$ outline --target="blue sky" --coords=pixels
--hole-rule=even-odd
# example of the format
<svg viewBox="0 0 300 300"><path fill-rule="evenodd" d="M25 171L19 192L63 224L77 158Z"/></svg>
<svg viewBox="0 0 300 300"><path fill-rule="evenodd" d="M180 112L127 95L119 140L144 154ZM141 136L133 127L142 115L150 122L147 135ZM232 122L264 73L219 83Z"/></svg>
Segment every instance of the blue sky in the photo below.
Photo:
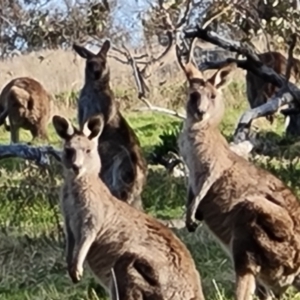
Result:
<svg viewBox="0 0 300 300"><path fill-rule="evenodd" d="M113 24L119 27L123 28L130 33L131 41L124 41L128 44L131 44L131 46L138 46L142 38L142 27L141 20L139 16L142 12L146 12L149 8L151 1L157 4L157 0L112 0L118 4L116 6L111 12ZM43 8L48 9L53 10L56 8L60 8L65 7L64 1L58 0L50 0L49 4ZM212 0L196 0L194 3L201 2L203 5ZM90 2L95 2L95 0L85 0L79 0L81 3ZM194 10L194 16L197 15L199 16L199 7ZM78 0L67 0L72 3ZM42 3L48 0L38 0ZM102 0L96 0L97 2ZM110 2L110 0L107 1Z"/></svg>
<svg viewBox="0 0 300 300"><path fill-rule="evenodd" d="M147 2L142 0L118 0L119 4L114 14L114 23L115 25L127 28L129 31L133 33L132 37L132 41L134 44L137 43L140 38L142 26L139 18L138 14L147 10L149 6Z"/></svg>
<svg viewBox="0 0 300 300"><path fill-rule="evenodd" d="M117 26L125 28L133 34L131 35L133 44L137 44L140 39L142 26L139 17L138 19L138 14L142 12L147 10L149 7L148 1L152 0L116 0L117 4L116 8L112 11L113 19L113 24ZM45 8L49 8L53 9L57 7L61 8L65 6L64 2L60 0L50 0L49 4ZM80 0L81 3L87 2L89 0ZM40 4L46 1L44 0L40 0ZM74 2L74 0L71 1ZM110 0L107 1L110 2Z"/></svg>

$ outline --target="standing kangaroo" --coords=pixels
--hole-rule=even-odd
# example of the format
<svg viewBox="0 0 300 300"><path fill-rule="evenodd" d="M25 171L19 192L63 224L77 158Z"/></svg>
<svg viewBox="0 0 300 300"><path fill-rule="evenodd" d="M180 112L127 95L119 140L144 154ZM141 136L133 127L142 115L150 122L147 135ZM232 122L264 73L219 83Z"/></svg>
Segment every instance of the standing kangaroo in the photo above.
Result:
<svg viewBox="0 0 300 300"><path fill-rule="evenodd" d="M32 78L26 77L21 77L11 80L3 89L0 96L0 126L4 124L7 130L10 130L11 134L11 143L19 143L19 132L20 128L30 131L33 140L37 138L48 140L47 127L50 120L52 107L53 103L50 95L44 88L40 82ZM8 117L10 125L9 126L5 123L7 118Z"/></svg>
<svg viewBox="0 0 300 300"><path fill-rule="evenodd" d="M147 165L145 160L137 137L120 112L112 91L110 87L110 72L107 60L107 53L110 47L110 42L106 40L99 52L95 54L81 46L74 44L73 48L82 58L86 59L85 76L85 82L80 94L78 102L78 121L81 129L88 118L99 113L103 114L105 125L99 141L99 154L102 159L102 167L100 176L115 197L132 205L138 209L143 210L141 197L141 193L146 182L147 170Z"/></svg>
<svg viewBox="0 0 300 300"><path fill-rule="evenodd" d="M220 69L208 80L204 79L202 73L189 62L185 64L181 62L179 57L180 64L187 78L189 86L188 97L186 105L187 115L183 130L178 141L180 152L189 170L189 183L187 203L186 225L189 231L194 231L196 227L195 218L203 222L233 261L236 277L235 299L240 300L249 300L256 289L259 299L266 299L273 292L278 298L291 284L299 289L300 257L300 204L298 200L284 183L270 173L258 167L231 151L226 140L219 131L218 126L224 114L224 104L219 90L228 80L228 75L237 65L232 64Z"/></svg>
<svg viewBox="0 0 300 300"><path fill-rule="evenodd" d="M101 168L101 158L98 153L98 142L105 125L104 117L96 115L86 120L80 131L65 118L58 116L53 116L53 124L57 133L64 142L62 158L62 163L64 167L65 180L62 188L61 205L67 242L66 247L67 262L69 275L74 283L79 281L83 273L83 264L86 259L91 270L104 288L110 293L111 299L116 299L113 282L111 276L111 269L114 269L120 300L172 300L176 299L195 300L204 300L201 287L200 276L196 269L194 262L188 250L172 231L151 217L114 197L98 175Z"/></svg>

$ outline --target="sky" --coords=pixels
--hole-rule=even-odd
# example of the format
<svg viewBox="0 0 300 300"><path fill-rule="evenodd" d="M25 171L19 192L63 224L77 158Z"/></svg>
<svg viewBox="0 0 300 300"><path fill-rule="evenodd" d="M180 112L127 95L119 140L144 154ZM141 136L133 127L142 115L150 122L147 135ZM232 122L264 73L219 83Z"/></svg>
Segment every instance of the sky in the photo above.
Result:
<svg viewBox="0 0 300 300"><path fill-rule="evenodd" d="M112 10L113 20L113 24L117 26L124 27L134 34L131 35L133 45L134 44L137 44L141 37L141 31L142 27L140 19L138 16L139 13L146 11L149 7L149 0L116 0L117 4L116 8ZM51 7L51 9L58 7L60 8L65 7L64 1L58 0L50 0L50 2L45 8ZM89 1L90 0L81 0L82 3ZM41 4L45 0L40 0ZM109 4L110 0L108 0Z"/></svg>
<svg viewBox="0 0 300 300"><path fill-rule="evenodd" d="M111 12L113 23L115 26L127 29L126 31L130 32L131 41L124 41L127 45L135 47L139 46L143 34L142 29L141 19L139 15L140 14L147 11L149 9L151 1L156 2L157 4L157 0L113 0L117 2L116 8L113 8ZM52 10L58 7L61 11L61 8L65 7L65 1L57 0L50 0L48 4L43 8L46 9ZM103 0L79 0L81 3L90 2L101 1ZM195 3L199 2L206 3L212 0L194 0L194 4ZM199 15L199 9L193 9L194 15ZM46 0L37 0L41 3L48 1ZM68 0L69 2L73 3L78 0ZM110 1L111 0L107 0L109 4ZM175 0L171 1L175 3Z"/></svg>
<svg viewBox="0 0 300 300"><path fill-rule="evenodd" d="M133 32L132 39L133 44L137 44L141 37L142 24L139 17L138 19L138 14L142 12L148 10L149 6L147 2L142 0L119 0L118 2L120 3L114 13L114 24L121 27L125 27L132 32Z"/></svg>

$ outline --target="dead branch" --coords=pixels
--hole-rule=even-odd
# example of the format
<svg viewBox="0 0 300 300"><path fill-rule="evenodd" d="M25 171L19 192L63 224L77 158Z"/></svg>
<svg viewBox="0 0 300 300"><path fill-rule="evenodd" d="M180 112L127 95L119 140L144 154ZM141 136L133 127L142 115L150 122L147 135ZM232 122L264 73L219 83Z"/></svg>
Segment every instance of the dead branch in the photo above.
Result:
<svg viewBox="0 0 300 300"><path fill-rule="evenodd" d="M168 56L173 55L175 48L177 35L186 23L193 4L194 4L192 0L187 0L185 4L185 8L182 15L176 24L173 24L172 19L168 10L164 5L164 1L158 1L158 7L152 7L158 10L160 15L163 29L168 39L168 45L157 57L153 57L153 55L147 53L139 56L133 56L127 48L123 45L121 49L114 47L111 48L126 59L124 60L120 59L120 57L112 56L118 61L124 64L130 65L132 69L138 93L138 97L146 106L146 107L134 109L137 111L143 111L147 110L156 111L178 117L182 119L186 117L184 115L172 110L152 105L147 98L146 93L150 92L149 86L152 83L148 81L152 74L152 70L160 68L168 61ZM159 85L163 85L167 81L162 81Z"/></svg>
<svg viewBox="0 0 300 300"><path fill-rule="evenodd" d="M253 120L262 117L273 114L280 110L284 105L292 103L294 99L291 93L288 88L284 87L277 92L273 97L271 97L269 101L262 105L258 107L249 110L244 113L240 118L237 126L234 133L234 143L239 143L247 139L250 132L250 126Z"/></svg>
<svg viewBox="0 0 300 300"><path fill-rule="evenodd" d="M288 58L286 72L286 84L287 86L290 78L292 65L293 63L293 52L296 45L297 37L297 35L296 34L292 34L288 42L289 46L288 54Z"/></svg>
<svg viewBox="0 0 300 300"><path fill-rule="evenodd" d="M226 60L218 62L204 62L201 66L201 70L206 69L217 69L225 64L233 62L237 63L238 67L249 71L253 73L257 76L274 85L280 88L284 86L285 82L285 77L277 73L271 68L263 64L253 49L246 43L242 42L238 42L223 38L215 32L199 28L185 31L185 38L193 38L197 37L229 51L234 52L247 58L246 60L240 60L229 58ZM300 90L292 83L290 81L288 85L291 90L297 94L297 98L300 102Z"/></svg>
<svg viewBox="0 0 300 300"><path fill-rule="evenodd" d="M184 119L187 117L183 114L179 113L176 111L165 108L160 107L156 106L154 106L151 104L150 104L148 100L144 99L141 100L145 103L146 101L148 104L148 106L146 107L144 107L133 109L133 111L154 111L170 115L176 117L181 118L179 119Z"/></svg>
<svg viewBox="0 0 300 300"><path fill-rule="evenodd" d="M49 156L53 156L56 160L60 162L61 160L61 152L55 149L51 146L44 146L36 147L30 146L26 144L13 144L11 145L0 145L0 159L3 159L13 157L17 157L33 161L38 165L44 166L45 165L50 165Z"/></svg>
<svg viewBox="0 0 300 300"><path fill-rule="evenodd" d="M124 50L123 55L125 55L129 64L130 64L133 71L133 73L138 93L138 98L147 106L142 108L134 109L134 111L155 111L178 117L184 120L185 116L175 111L169 109L156 106L152 105L147 99L146 95L149 91L149 87L148 87L142 74L135 60L128 49L127 49L125 45L123 45Z"/></svg>
<svg viewBox="0 0 300 300"><path fill-rule="evenodd" d="M205 28L205 29L215 20L224 14L232 8L232 6L230 2L228 5L227 5L223 8L222 9L215 12L210 15L208 19L204 21L203 28Z"/></svg>
<svg viewBox="0 0 300 300"><path fill-rule="evenodd" d="M117 281L115 273L113 268L111 268L112 281L113 287L115 291L115 299L118 300L119 300L119 295Z"/></svg>
<svg viewBox="0 0 300 300"><path fill-rule="evenodd" d="M199 38L218 46L226 50L237 53L244 56L260 65L262 64L254 50L247 44L243 42L238 42L227 39L224 38L219 35L213 31L198 27L196 28L185 31L185 37L188 38Z"/></svg>
<svg viewBox="0 0 300 300"><path fill-rule="evenodd" d="M173 24L171 18L169 14L163 5L163 1L160 2L159 7L162 13L162 20L163 26L166 30L166 35L169 41L169 43L165 50L157 57L149 60L145 66L141 71L144 76L150 67L155 68L162 67L166 60L167 55L172 54L175 49L176 40L174 38L176 35L176 33L181 31L183 27L187 22L193 1L191 0L187 0L184 12L182 17L177 24Z"/></svg>

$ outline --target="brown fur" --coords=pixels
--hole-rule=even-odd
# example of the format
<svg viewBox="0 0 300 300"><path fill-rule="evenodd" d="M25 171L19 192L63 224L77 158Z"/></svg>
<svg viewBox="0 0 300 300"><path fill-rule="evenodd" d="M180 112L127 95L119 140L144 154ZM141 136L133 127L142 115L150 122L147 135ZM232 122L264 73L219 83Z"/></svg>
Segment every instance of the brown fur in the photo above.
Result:
<svg viewBox="0 0 300 300"><path fill-rule="evenodd" d="M101 113L104 115L105 125L103 133L100 137L99 144L99 154L102 159L102 167L100 177L109 188L113 195L119 199L128 203L141 210L143 210L141 198L141 193L146 182L147 172L147 165L142 153L138 138L130 126L120 112L113 93L110 87L110 72L107 60L107 55L110 45L109 41L106 41L98 53L94 54L88 50L78 45L73 46L74 50L82 57L86 59L85 82L80 94L78 105L78 122L81 127L88 118L94 115Z"/></svg>
<svg viewBox="0 0 300 300"><path fill-rule="evenodd" d="M51 115L51 105L53 105L50 95L39 82L32 78L26 77L20 77L12 80L3 88L0 97L0 126L5 124L6 128L10 130L11 134L11 142L15 143L19 142L19 129L22 128L31 132L33 140L37 138L48 140L47 128ZM5 122L7 117L8 117L10 125L9 128Z"/></svg>
<svg viewBox="0 0 300 300"><path fill-rule="evenodd" d="M114 197L98 175L101 167L101 163L97 148L98 141L104 126L102 116L95 116L87 120L82 130L78 130L64 118L54 115L53 124L58 134L64 141L62 160L65 172L65 180L62 190L61 205L67 240L67 261L69 274L74 283L79 281L83 272L83 264L86 260L92 272L106 290L110 291L112 299L116 300L111 275L111 268L114 268L120 299L127 300L154 300L180 299L191 300L204 299L201 286L200 277L193 260L188 250L172 231L151 217Z"/></svg>
<svg viewBox="0 0 300 300"><path fill-rule="evenodd" d="M236 274L236 300L250 300L256 285L260 290L258 294L261 298L268 296L271 290L279 297L289 285L297 285L300 271L300 204L289 188L272 174L258 167L231 151L227 142L220 132L218 126L224 112L224 106L221 95L218 90L226 81L226 77L235 65L230 65L216 72L213 77L206 81L200 72L191 65L183 66L189 83L187 107L187 117L183 131L178 139L180 151L189 169L189 188L188 192L186 226L191 232L196 229L195 218L204 222L209 230L216 238L233 261ZM263 297L262 290L267 294Z"/></svg>
<svg viewBox="0 0 300 300"><path fill-rule="evenodd" d="M267 83L261 78L248 71L246 74L246 81L247 97L251 108L255 108L267 102L275 93L278 89L277 87L269 83ZM265 64L269 67L273 68L278 74L285 76L286 72L287 64L287 60L281 53L277 52L267 52L265 53L258 54L259 59ZM293 84L299 82L300 76L300 60L293 58L291 72L290 80ZM272 124L274 120L274 117L275 116L271 115L266 117Z"/></svg>

